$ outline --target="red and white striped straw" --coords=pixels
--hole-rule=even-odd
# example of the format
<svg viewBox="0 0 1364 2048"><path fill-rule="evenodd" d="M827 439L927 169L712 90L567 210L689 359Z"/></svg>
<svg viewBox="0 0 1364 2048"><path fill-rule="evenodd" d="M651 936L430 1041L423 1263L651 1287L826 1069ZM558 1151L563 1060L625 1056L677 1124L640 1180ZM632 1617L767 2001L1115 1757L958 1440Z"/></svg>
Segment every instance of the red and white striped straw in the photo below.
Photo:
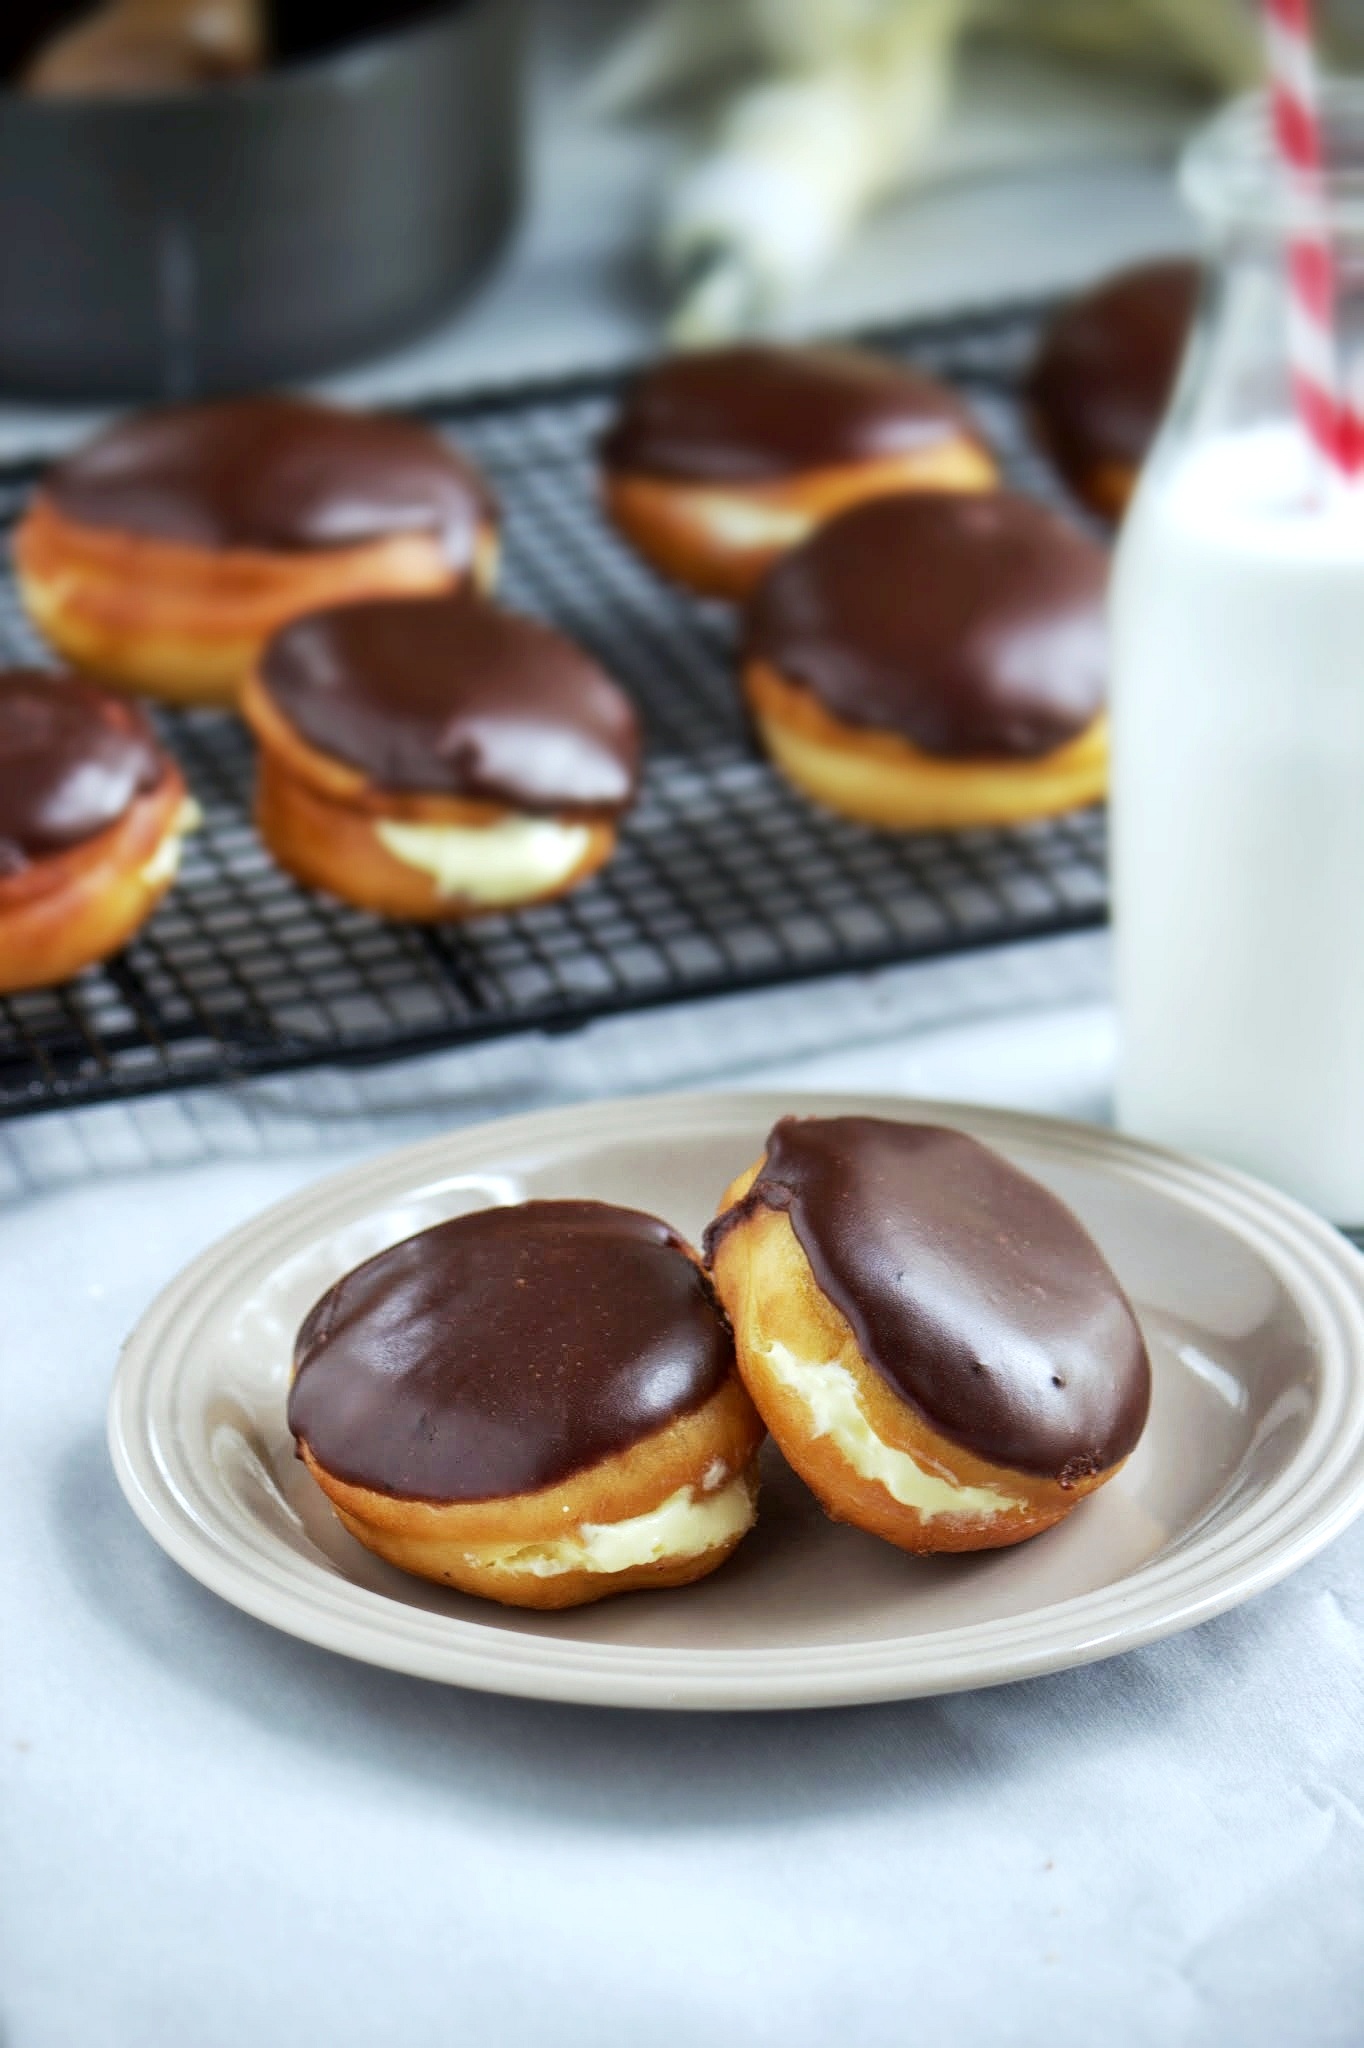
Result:
<svg viewBox="0 0 1364 2048"><path fill-rule="evenodd" d="M1336 273L1328 223L1310 0L1264 0L1272 114L1276 143L1294 201L1289 240L1289 352L1292 387L1300 421L1309 440L1336 475L1350 477L1364 468L1364 429L1342 386L1335 317Z"/></svg>

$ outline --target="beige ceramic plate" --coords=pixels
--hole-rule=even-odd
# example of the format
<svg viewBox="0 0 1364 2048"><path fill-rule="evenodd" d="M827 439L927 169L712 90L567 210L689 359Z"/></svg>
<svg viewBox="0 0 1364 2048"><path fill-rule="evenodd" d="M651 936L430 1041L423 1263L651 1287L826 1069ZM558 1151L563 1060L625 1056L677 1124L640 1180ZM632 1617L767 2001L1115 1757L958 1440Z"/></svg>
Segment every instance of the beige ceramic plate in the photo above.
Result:
<svg viewBox="0 0 1364 2048"><path fill-rule="evenodd" d="M112 1395L109 1436L118 1477L135 1511L168 1554L217 1593L268 1623L336 1651L427 1678L509 1693L630 1706L755 1709L872 1701L998 1683L1101 1658L1195 1623L1281 1578L1328 1541L1364 1504L1364 1263L1337 1234L1285 1199L1241 1177L1087 1128L1011 1114L886 1099L740 1095L658 1098L593 1105L461 1131L321 1182L238 1230L191 1265L152 1307L126 1347ZM770 1123L791 1107L819 1113L852 1110L953 1123L990 1142L1072 1204L1097 1238L1138 1306L1155 1363L1155 1394L1148 1430L1121 1477L1055 1530L1019 1548L966 1558L920 1561L827 1520L772 1454L758 1527L727 1566L704 1584L546 1616L505 1611L406 1577L372 1558L341 1530L293 1454L284 1414L292 1336L308 1306L345 1269L417 1229L474 1206L540 1196L591 1196L659 1211L694 1238L729 1178L759 1153Z"/></svg>

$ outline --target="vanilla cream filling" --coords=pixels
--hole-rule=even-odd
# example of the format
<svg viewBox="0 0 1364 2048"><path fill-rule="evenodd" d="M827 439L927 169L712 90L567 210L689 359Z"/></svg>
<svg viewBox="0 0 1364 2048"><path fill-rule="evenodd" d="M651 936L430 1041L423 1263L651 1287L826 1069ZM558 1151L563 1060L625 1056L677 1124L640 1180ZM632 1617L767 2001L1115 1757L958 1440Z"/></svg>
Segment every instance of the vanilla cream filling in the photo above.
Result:
<svg viewBox="0 0 1364 2048"><path fill-rule="evenodd" d="M772 1375L806 1407L815 1437L827 1436L862 1478L881 1484L898 1502L918 1512L925 1521L941 1515L995 1515L1023 1507L1025 1502L989 1487L961 1485L925 1469L910 1454L885 1444L872 1428L860 1404L855 1380L846 1368L834 1362L818 1363L801 1359L775 1340L764 1347L763 1358Z"/></svg>
<svg viewBox="0 0 1364 2048"><path fill-rule="evenodd" d="M202 813L195 799L187 797L182 803L165 835L142 868L142 879L148 887L158 887L173 881L178 873L185 835L198 828L202 821Z"/></svg>
<svg viewBox="0 0 1364 2048"><path fill-rule="evenodd" d="M707 529L711 537L737 547L784 547L802 541L814 523L808 510L776 505L758 500L744 500L741 496L692 488L689 494L692 515Z"/></svg>
<svg viewBox="0 0 1364 2048"><path fill-rule="evenodd" d="M609 1574L656 1562L694 1558L745 1533L756 1514L747 1484L737 1476L721 1489L701 1498L694 1486L683 1487L647 1513L612 1523L583 1523L573 1535L525 1546L486 1546L466 1552L466 1562L479 1568L530 1574L541 1579L579 1570Z"/></svg>
<svg viewBox="0 0 1364 2048"><path fill-rule="evenodd" d="M519 901L557 887L571 875L588 848L591 827L548 819L512 817L484 826L434 825L379 821L374 828L379 841L394 858L431 876L440 896L459 896L477 904L491 906Z"/></svg>

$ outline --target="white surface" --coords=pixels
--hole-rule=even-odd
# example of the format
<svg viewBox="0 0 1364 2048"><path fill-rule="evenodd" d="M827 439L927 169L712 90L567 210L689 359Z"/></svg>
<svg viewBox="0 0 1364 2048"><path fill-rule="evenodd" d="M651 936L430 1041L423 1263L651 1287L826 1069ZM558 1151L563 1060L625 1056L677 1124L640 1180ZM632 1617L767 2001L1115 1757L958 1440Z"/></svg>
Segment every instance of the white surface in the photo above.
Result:
<svg viewBox="0 0 1364 2048"><path fill-rule="evenodd" d="M329 1178L232 1233L184 1270L142 1318L122 1354L109 1409L109 1439L119 1483L145 1528L176 1562L237 1607L304 1640L385 1668L488 1691L601 1706L765 1710L911 1698L1060 1671L1145 1644L1221 1612L1294 1571L1348 1525L1364 1503L1364 1263L1334 1230L1262 1186L1086 1126L878 1095L748 1091L611 1099L447 1133ZM386 1567L345 1532L295 1456L285 1410L296 1332L321 1294L359 1262L423 1229L478 1208L544 1197L584 1197L660 1211L695 1245L725 1188L758 1156L776 1119L791 1110L813 1115L889 1115L955 1125L993 1146L1067 1202L1096 1237L1139 1313L1152 1364L1151 1415L1123 1471L1044 1538L975 1560L914 1560L827 1517L775 1458L767 1458L757 1526L732 1561L699 1586L548 1615L500 1610ZM916 1490L896 1496L919 1503L927 1475L895 1452ZM786 1355L795 1382L822 1369ZM999 1494L975 1494L973 1508L1009 1507Z"/></svg>
<svg viewBox="0 0 1364 2048"><path fill-rule="evenodd" d="M1357 494L1316 489L1307 440L1288 419L1169 448L1147 471L1120 539L1114 583L1113 772L1117 969L1124 1038L1117 1104L1126 1125L1162 1142L1215 1152L1351 1224L1364 1216L1364 893L1364 641L1359 630L1364 571L1364 511Z"/></svg>
<svg viewBox="0 0 1364 2048"><path fill-rule="evenodd" d="M913 1089L1083 1114L1101 1107L1112 1050L1100 942L1084 939L602 1027L548 1047L533 1040L356 1082L337 1078L10 1126L4 1147L13 1199L0 1232L6 1392L0 1483L9 1521L2 1621L3 2005L10 2048L286 2048L361 2040L500 2048L698 2048L720 2037L789 2048L899 2048L909 2037L1013 2048L1068 2038L1125 2047L1354 2048L1364 2033L1364 1532L1357 1528L1285 1586L1187 1636L1086 1671L945 1701L771 1718L636 1717L478 1697L347 1664L249 1621L186 1578L143 1534L119 1496L103 1445L103 1410L118 1345L159 1286L221 1232L348 1157L494 1109L710 1075L818 1085Z"/></svg>

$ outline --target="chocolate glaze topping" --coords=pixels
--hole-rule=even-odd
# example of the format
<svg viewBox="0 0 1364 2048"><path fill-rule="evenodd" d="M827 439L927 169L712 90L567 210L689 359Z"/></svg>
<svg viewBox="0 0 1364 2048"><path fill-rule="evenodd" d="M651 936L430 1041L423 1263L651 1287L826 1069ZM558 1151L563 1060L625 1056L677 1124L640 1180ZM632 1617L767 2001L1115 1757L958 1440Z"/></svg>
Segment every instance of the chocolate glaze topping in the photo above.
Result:
<svg viewBox="0 0 1364 2048"><path fill-rule="evenodd" d="M824 1120L785 1118L773 1129L758 1179L741 1203L722 1213L706 1235L708 1257L726 1232L759 1206L786 1211L819 1286L849 1322L865 1360L937 1430L988 1462L1067 1483L1106 1468L1130 1452L1142 1432L1149 1404L1150 1366L1135 1316L1113 1273L1077 1219L1049 1192L980 1143L951 1130L854 1116Z"/></svg>
<svg viewBox="0 0 1364 2048"><path fill-rule="evenodd" d="M141 707L108 695L79 680L38 670L0 672L0 878L19 874L34 862L88 840L117 823L138 797L158 787L168 766Z"/></svg>
<svg viewBox="0 0 1364 2048"><path fill-rule="evenodd" d="M1138 466L1145 456L1167 407L1193 318L1200 282L1199 266L1189 261L1167 261L1126 270L1107 280L1063 310L1046 335L1029 379L1029 392L1044 437L1060 470L1079 484L1105 465Z"/></svg>
<svg viewBox="0 0 1364 2048"><path fill-rule="evenodd" d="M802 471L903 455L963 436L983 449L983 435L967 407L946 387L896 362L850 348L750 346L705 351L668 359L638 380L600 451L608 469L695 483L736 484L764 482Z"/></svg>
<svg viewBox="0 0 1364 2048"><path fill-rule="evenodd" d="M487 487L446 441L417 423L392 416L356 413L292 398L267 396L155 409L120 420L49 472L43 488L60 513L74 522L197 547L291 553L355 545L397 534L434 533L456 570L470 563L479 524L494 513Z"/></svg>
<svg viewBox="0 0 1364 2048"><path fill-rule="evenodd" d="M1105 553L1079 529L1033 500L1009 493L910 493L873 500L844 513L778 562L756 593L747 618L746 653L811 691L829 712L847 723L894 732L940 758L1036 757L1053 751L1088 727L1103 706L1106 678Z"/></svg>
<svg viewBox="0 0 1364 2048"><path fill-rule="evenodd" d="M707 1280L668 1225L639 1212L590 1201L538 1201L475 1212L423 1231L352 1270L320 1299L299 1330L288 1413L291 1430L329 1471L352 1483L393 1495L443 1503L501 1498L555 1485L701 1407L735 1367L731 1333Z"/></svg>
<svg viewBox="0 0 1364 2048"><path fill-rule="evenodd" d="M463 592L449 597L374 601L314 613L287 626L266 648L260 671L263 687L292 726L314 747L361 770L380 788L488 800L530 812L619 811L631 800L636 785L640 743L637 718L629 699L586 653L549 628Z"/></svg>

